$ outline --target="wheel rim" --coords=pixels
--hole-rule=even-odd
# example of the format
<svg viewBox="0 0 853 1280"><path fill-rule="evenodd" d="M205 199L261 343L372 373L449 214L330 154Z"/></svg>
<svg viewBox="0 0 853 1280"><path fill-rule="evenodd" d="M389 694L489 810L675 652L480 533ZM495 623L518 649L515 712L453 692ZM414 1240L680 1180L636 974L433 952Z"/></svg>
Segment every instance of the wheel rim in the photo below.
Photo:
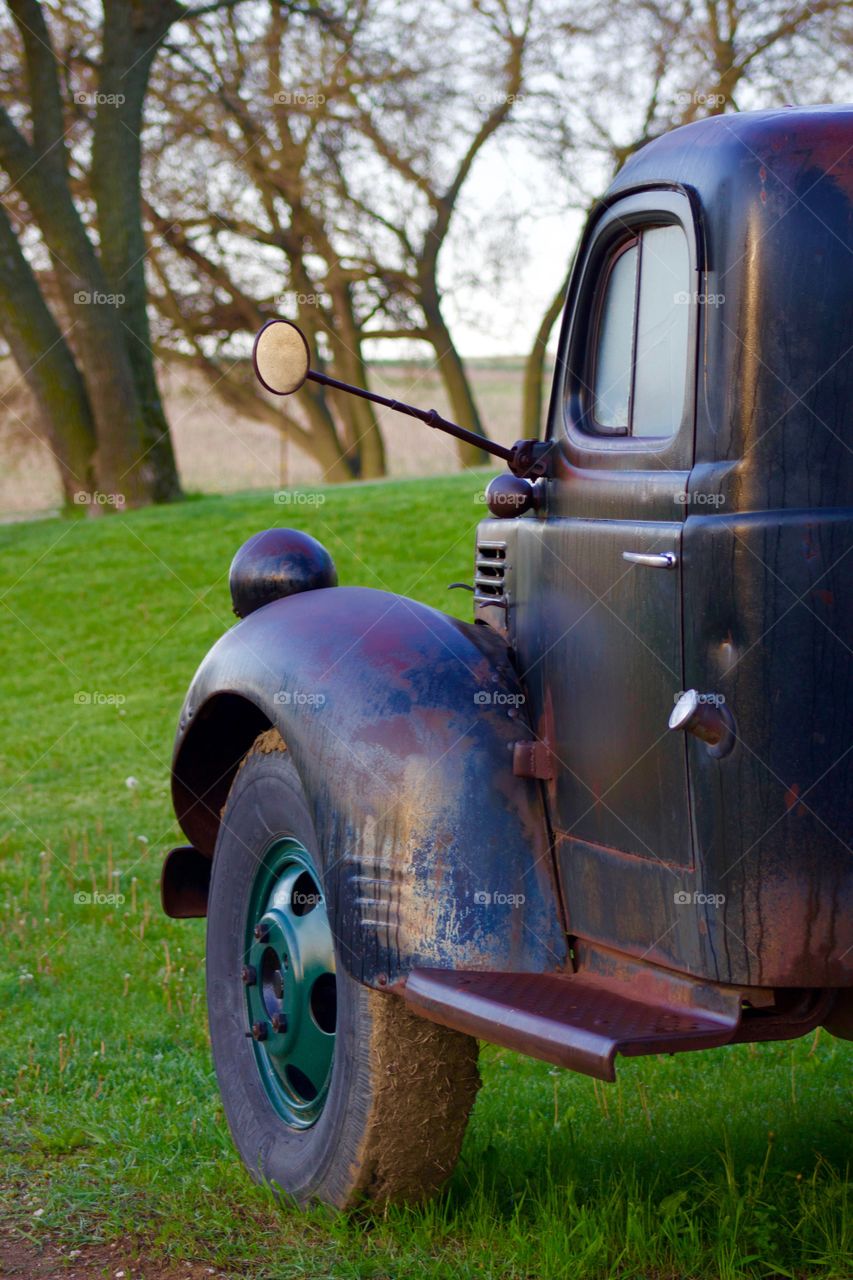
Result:
<svg viewBox="0 0 853 1280"><path fill-rule="evenodd" d="M267 1096L283 1119L294 1128L307 1128L319 1118L327 1096L335 1043L336 1003L335 961L333 943L319 877L307 849L293 838L275 841L264 855L254 880L247 921L242 974L249 1030L260 1075Z"/></svg>

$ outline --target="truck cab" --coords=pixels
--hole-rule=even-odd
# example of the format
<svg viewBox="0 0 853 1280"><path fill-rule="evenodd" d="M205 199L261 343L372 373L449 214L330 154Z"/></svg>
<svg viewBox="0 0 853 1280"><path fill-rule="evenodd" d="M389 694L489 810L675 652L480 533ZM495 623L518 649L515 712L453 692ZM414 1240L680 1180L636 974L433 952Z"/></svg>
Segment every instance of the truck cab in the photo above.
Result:
<svg viewBox="0 0 853 1280"><path fill-rule="evenodd" d="M768 987L832 986L849 977L851 794L851 498L850 406L853 402L850 169L846 151L851 112L785 110L704 121L656 141L631 160L591 218L579 251L563 325L548 424L555 452L536 516L484 522L479 532L476 617L502 631L517 657L537 734L550 753L545 784L570 932L712 980ZM704 740L702 720L669 726L674 706L691 689L707 714L731 722L721 744Z"/></svg>

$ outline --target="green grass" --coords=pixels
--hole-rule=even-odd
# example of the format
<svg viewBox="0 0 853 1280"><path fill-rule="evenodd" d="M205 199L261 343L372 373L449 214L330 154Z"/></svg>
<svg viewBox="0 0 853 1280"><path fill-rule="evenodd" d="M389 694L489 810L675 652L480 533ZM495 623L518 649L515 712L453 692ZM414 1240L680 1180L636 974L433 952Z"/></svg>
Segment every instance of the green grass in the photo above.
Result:
<svg viewBox="0 0 853 1280"><path fill-rule="evenodd" d="M851 1270L845 1178L850 1136L850 1047L822 1032L797 1042L740 1047L709 1054L620 1061L618 1084L609 1087L491 1047L482 1052L484 1082L457 1170L445 1195L427 1208L352 1219L282 1210L249 1181L234 1154L217 1097L204 1026L203 922L171 922L160 915L157 883L162 854L178 836L168 801L169 757L177 712L195 665L231 620L226 577L232 553L249 534L275 523L297 523L329 545L343 582L383 586L465 614L470 598L444 589L450 581L469 578L483 476L324 490L322 505L275 506L269 495L212 499L99 520L52 521L0 528L0 692L6 729L0 771L0 937L0 1135L4 1212L33 1234L61 1235L67 1245L140 1236L151 1257L199 1260L233 1275L261 1277L634 1277L847 1276ZM78 890L123 893L121 905L77 905ZM98 692L109 701L79 701Z"/></svg>

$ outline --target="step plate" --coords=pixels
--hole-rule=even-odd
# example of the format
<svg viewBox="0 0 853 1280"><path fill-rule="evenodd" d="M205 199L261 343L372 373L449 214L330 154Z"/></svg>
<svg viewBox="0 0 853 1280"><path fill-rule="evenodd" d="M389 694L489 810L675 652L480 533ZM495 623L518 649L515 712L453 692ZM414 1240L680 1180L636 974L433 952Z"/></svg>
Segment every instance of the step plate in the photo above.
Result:
<svg viewBox="0 0 853 1280"><path fill-rule="evenodd" d="M497 1044L605 1080L615 1080L614 1056L617 1052L630 1056L715 1047L731 1042L738 1030L738 1013L732 1009L722 1012L635 999L602 977L579 974L558 976L518 973L485 973L414 969L400 994L413 1009L431 1020Z"/></svg>

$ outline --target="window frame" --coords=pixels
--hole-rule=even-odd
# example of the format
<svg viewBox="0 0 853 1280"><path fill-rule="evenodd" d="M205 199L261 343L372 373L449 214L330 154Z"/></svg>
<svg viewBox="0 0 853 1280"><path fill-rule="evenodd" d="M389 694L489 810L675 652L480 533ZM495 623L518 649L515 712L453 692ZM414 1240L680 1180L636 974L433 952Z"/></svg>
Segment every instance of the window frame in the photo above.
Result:
<svg viewBox="0 0 853 1280"><path fill-rule="evenodd" d="M699 338L699 299L705 263L698 199L691 190L672 185L627 192L602 205L593 214L578 252L572 277L561 338L550 431L562 439L577 465L669 469L692 465ZM687 314L688 334L684 404L680 422L676 431L658 436L635 436L596 424L592 412L594 397L593 364L609 273L619 249L647 228L672 224L679 225L687 240L689 271ZM639 292L635 296L635 331ZM563 432L557 432L562 419Z"/></svg>

